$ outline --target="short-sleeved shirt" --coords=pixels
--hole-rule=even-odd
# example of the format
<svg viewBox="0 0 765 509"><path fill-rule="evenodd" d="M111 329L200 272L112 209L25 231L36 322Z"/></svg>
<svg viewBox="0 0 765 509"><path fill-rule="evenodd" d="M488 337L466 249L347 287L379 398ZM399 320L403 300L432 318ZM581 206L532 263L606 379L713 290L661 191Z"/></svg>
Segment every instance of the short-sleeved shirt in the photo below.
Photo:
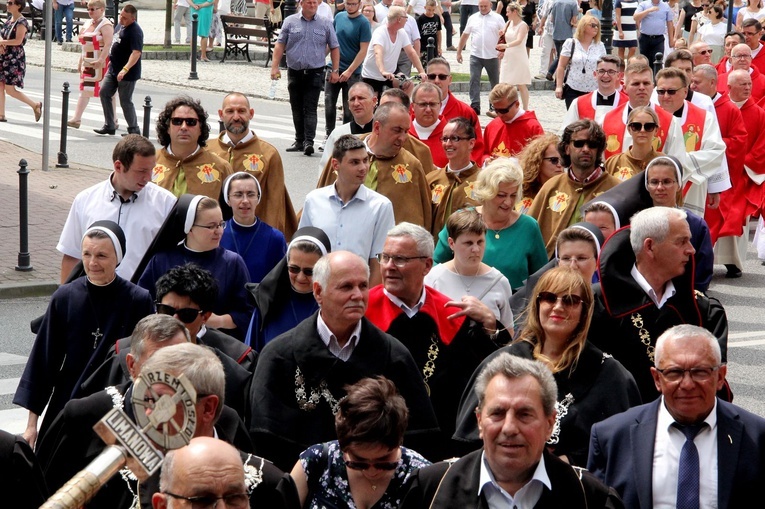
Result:
<svg viewBox="0 0 765 509"><path fill-rule="evenodd" d="M112 45L110 51L110 59L109 72L114 75L118 74L122 68L126 66L133 51L143 51L143 32L136 21L127 26L117 25L114 31L114 35ZM123 78L124 81L135 81L141 78L141 58L132 66Z"/></svg>
<svg viewBox="0 0 765 509"><path fill-rule="evenodd" d="M597 63L600 58L606 54L605 45L602 43L591 42L587 50L584 49L579 40L575 38L570 38L565 41L561 50L561 56L566 56L570 58L569 69L566 78L566 84L570 87L581 92L590 92L598 89L597 81L594 76L597 67Z"/></svg>
<svg viewBox="0 0 765 509"><path fill-rule="evenodd" d="M374 47L377 45L381 46L383 51L383 63L385 72L395 72L398 64L398 60L402 49L412 44L409 37L404 29L399 29L397 33L395 42L391 41L386 25L382 25L373 32L364 62L362 66L362 77L382 81L386 81L376 63L374 52Z"/></svg>
<svg viewBox="0 0 765 509"><path fill-rule="evenodd" d="M339 69L341 73L348 68L359 53L361 43L368 42L371 40L371 28L369 22L363 15L359 15L353 18L349 17L347 12L339 12L334 20L334 26L340 49L340 62ZM355 70L354 75L359 75L361 72L361 65Z"/></svg>
<svg viewBox="0 0 765 509"><path fill-rule="evenodd" d="M494 11L491 11L485 15L479 12L471 15L467 21L464 33L471 35L471 56L486 59L498 58L498 54L496 48L499 38L499 32L505 28L505 23L502 17Z"/></svg>
<svg viewBox="0 0 765 509"><path fill-rule="evenodd" d="M424 51L429 37L433 37L437 45L437 34L440 33L442 27L440 19L437 15L429 17L422 15L417 19L417 22L419 32L422 42L421 50Z"/></svg>
<svg viewBox="0 0 765 509"><path fill-rule="evenodd" d="M306 449L300 456L300 463L306 475L309 491L305 508L316 509L327 507L355 507L350 489L346 467L344 463L342 451L337 440L323 444L317 444ZM415 451L401 447L401 462L395 470L386 490L379 502L373 507L381 509L393 509L398 508L406 492L404 488L406 482L414 471L431 463Z"/></svg>
<svg viewBox="0 0 765 509"><path fill-rule="evenodd" d="M176 197L168 191L152 183L148 184L131 199L125 201L116 193L110 178L78 193L73 202L56 248L61 253L77 259L81 259L81 244L84 233L91 224L99 220L112 220L122 228L126 241L126 253L116 272L122 278L130 280L138 265L145 254L155 235L162 225L176 202Z"/></svg>
<svg viewBox="0 0 765 509"><path fill-rule="evenodd" d="M304 18L301 13L288 16L284 21L277 43L283 44L288 68L296 70L314 69L324 67L325 57L325 49L327 45L332 49L340 47L332 21L316 14L311 20Z"/></svg>
<svg viewBox="0 0 765 509"><path fill-rule="evenodd" d="M322 229L328 235L333 250L348 250L367 260L382 252L387 233L395 224L392 202L386 197L361 185L353 198L346 203L341 202L334 184L311 191L306 197L300 221L299 227L312 226Z"/></svg>
<svg viewBox="0 0 765 509"><path fill-rule="evenodd" d="M666 2L659 1L658 5L653 4L652 0L646 0L639 3L638 7L634 13L637 14L647 10L652 7L656 6L660 9L649 14L640 21L640 31L641 35L664 35L667 29L667 22L672 22L674 19L674 14L672 10Z"/></svg>
<svg viewBox="0 0 765 509"><path fill-rule="evenodd" d="M573 28L571 25L572 18L578 15L579 7L577 3L573 0L555 0L550 9L550 14L553 24L553 31L552 33L553 39L558 41L570 38L573 34Z"/></svg>

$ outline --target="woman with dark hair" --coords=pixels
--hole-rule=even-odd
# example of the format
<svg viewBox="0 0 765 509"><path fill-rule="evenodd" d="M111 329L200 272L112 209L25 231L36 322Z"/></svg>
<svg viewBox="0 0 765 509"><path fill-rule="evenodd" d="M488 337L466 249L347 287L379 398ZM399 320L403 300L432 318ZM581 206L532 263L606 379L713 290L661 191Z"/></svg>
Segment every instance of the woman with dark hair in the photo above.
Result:
<svg viewBox="0 0 765 509"><path fill-rule="evenodd" d="M262 189L256 177L252 174L245 172L237 172L229 177L224 183L222 192L224 201L232 209L233 217L227 221L221 241L221 246L240 255L245 262L250 276L249 283L259 283L276 265L285 254L286 244L283 234L257 217L255 211L262 198Z"/></svg>
<svg viewBox="0 0 765 509"><path fill-rule="evenodd" d="M478 403L473 386L479 373L492 359L504 352L544 362L552 371L558 387L557 415L552 434L547 443L549 451L573 465L584 467L587 463L590 429L593 424L641 403L640 395L633 377L620 363L591 344L587 339L593 308L593 295L590 283L578 272L565 267L559 267L546 272L539 280L526 311L527 319L526 325L514 342L492 354L475 370L472 380L463 392L455 437L468 442L480 443L474 411Z"/></svg>
<svg viewBox="0 0 765 509"><path fill-rule="evenodd" d="M327 508L346 509L361 507L381 509L398 508L406 492L406 481L415 470L431 463L418 453L401 446L408 421L408 410L403 397L399 395L394 384L388 378L381 377L365 378L345 388L347 395L339 401L335 421L338 440L312 446L303 452L291 473L297 487L301 507L313 509Z"/></svg>
<svg viewBox="0 0 765 509"><path fill-rule="evenodd" d="M41 436L70 399L80 397L80 386L105 359L108 352L116 340L129 336L140 319L154 312L154 305L148 292L121 278L116 273L116 268L122 260L126 249L125 237L121 228L113 221L96 221L85 231L82 241L82 263L86 275L61 286L54 293L42 321L25 369L12 403L29 409L28 426L22 435L33 448L38 436L38 418L48 406L40 431Z"/></svg>
<svg viewBox="0 0 765 509"><path fill-rule="evenodd" d="M39 121L42 113L42 102L35 102L17 88L23 88L26 68L26 60L24 46L28 37L30 28L28 20L23 16L22 12L26 5L25 0L9 0L6 5L9 16L0 29L0 122L6 122L5 109L6 94L23 102L32 108L35 117L35 121Z"/></svg>
<svg viewBox="0 0 765 509"><path fill-rule="evenodd" d="M241 256L220 246L222 235L226 225L218 202L208 197L187 194L181 196L158 233L138 267L133 277L137 284L151 293L152 297L156 297L155 282L171 268L191 262L211 272L217 281L219 290L217 303L206 325L219 329L240 339L244 338L252 311L252 307L248 300L245 286L249 278L247 268Z"/></svg>
<svg viewBox="0 0 765 509"><path fill-rule="evenodd" d="M251 294L255 304L245 343L260 352L267 343L279 335L293 328L319 309L312 292L312 282L313 268L318 259L331 251L330 240L321 229L314 227L303 227L295 233L284 257L263 279L259 284L248 283L247 289Z"/></svg>

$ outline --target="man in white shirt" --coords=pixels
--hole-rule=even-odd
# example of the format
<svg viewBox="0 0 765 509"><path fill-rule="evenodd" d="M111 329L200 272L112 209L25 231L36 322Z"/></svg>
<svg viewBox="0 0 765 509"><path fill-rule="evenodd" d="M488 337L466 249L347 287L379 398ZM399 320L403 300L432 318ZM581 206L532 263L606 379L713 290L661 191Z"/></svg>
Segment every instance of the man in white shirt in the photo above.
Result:
<svg viewBox="0 0 765 509"><path fill-rule="evenodd" d="M618 491L626 507L746 507L760 492L765 476L765 465L761 454L765 420L715 396L725 385L726 369L716 337L706 329L691 325L679 325L668 329L657 340L654 366L650 368L652 377L662 396L650 403L635 407L592 426L587 469Z"/></svg>
<svg viewBox="0 0 765 509"><path fill-rule="evenodd" d="M413 48L416 54L419 56L421 52L421 38L418 26L414 17L407 11L407 20L404 29L409 37ZM410 76L413 61L410 59L406 52L402 50L400 53L396 71L405 75L406 76ZM405 0L393 0L392 6L402 7L406 10L407 6Z"/></svg>
<svg viewBox="0 0 765 509"><path fill-rule="evenodd" d="M499 81L499 64L498 53L496 49L500 35L500 31L504 30L505 24L504 20L498 13L491 11L491 0L479 0L478 6L479 12L470 16L460 38L457 49L457 62L462 63L462 51L466 46L468 37L472 35L471 42L469 95L472 109L479 115L481 106L480 99L480 82L482 71L486 69L492 89Z"/></svg>

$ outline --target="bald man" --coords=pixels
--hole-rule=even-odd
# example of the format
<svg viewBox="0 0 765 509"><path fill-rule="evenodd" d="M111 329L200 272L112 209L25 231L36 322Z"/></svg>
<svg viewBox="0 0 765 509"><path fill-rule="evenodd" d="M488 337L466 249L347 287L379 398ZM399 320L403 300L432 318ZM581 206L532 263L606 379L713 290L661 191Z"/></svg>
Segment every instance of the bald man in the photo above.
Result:
<svg viewBox="0 0 765 509"><path fill-rule="evenodd" d="M746 71L750 74L752 82L752 97L756 103L765 96L765 77L757 67L753 65L753 53L751 48L746 44L738 44L732 48L730 58L731 68L729 72L718 77L718 91L722 93L727 92L727 75L734 70L742 70Z"/></svg>

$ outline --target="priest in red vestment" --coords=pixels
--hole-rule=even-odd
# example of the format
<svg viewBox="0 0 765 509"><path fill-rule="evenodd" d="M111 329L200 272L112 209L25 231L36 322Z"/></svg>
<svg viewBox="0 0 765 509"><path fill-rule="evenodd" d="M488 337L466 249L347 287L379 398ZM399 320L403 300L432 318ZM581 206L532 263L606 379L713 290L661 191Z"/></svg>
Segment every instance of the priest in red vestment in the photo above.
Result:
<svg viewBox="0 0 765 509"><path fill-rule="evenodd" d="M515 156L534 138L545 133L542 127L533 111L524 111L520 104L518 90L515 86L504 83L500 83L493 88L489 95L489 101L492 105L497 115L487 126L484 135L485 154L490 158Z"/></svg>

